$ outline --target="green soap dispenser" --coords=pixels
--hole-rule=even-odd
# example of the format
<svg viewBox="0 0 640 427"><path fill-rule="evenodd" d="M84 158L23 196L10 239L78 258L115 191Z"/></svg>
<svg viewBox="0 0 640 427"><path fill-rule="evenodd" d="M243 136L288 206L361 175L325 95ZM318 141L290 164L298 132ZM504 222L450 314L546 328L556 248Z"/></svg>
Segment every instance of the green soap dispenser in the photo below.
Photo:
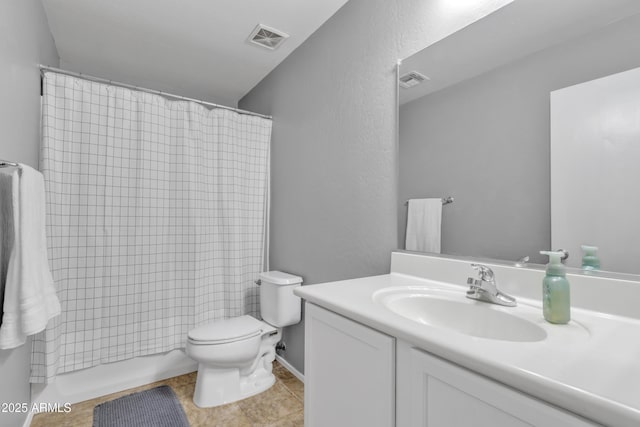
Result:
<svg viewBox="0 0 640 427"><path fill-rule="evenodd" d="M549 263L546 269L546 275L543 281L543 313L545 320L551 323L558 324L567 324L570 320L570 288L568 280L566 278L565 268L561 261L563 252L543 251L539 253L549 256Z"/></svg>
<svg viewBox="0 0 640 427"><path fill-rule="evenodd" d="M600 270L600 261L597 254L598 247L594 246L580 245L584 253L582 260L582 266L583 270L591 271L592 270Z"/></svg>

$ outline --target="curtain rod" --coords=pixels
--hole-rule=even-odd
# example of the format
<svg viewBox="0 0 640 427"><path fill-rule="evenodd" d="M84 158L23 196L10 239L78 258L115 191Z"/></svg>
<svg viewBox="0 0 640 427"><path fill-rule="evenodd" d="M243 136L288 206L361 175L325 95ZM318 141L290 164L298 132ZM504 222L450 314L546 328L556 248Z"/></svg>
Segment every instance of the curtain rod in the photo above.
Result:
<svg viewBox="0 0 640 427"><path fill-rule="evenodd" d="M204 105L228 110L247 115L255 116L268 119L272 119L271 115L265 115L245 110L212 103L205 101L160 91L127 84L85 74L74 72L53 67L40 64L38 65L41 71L41 72L50 71L101 83L106 83L112 85L140 91L160 95L166 97L193 102Z"/></svg>

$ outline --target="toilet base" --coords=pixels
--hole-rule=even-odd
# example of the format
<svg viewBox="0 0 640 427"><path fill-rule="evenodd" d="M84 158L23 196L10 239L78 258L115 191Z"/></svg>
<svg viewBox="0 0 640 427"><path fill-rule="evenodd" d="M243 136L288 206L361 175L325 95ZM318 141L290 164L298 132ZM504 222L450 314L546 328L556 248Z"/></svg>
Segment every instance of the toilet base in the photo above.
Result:
<svg viewBox="0 0 640 427"><path fill-rule="evenodd" d="M262 376L259 372L255 372L251 376L240 378L239 369L214 369L199 365L193 400L196 406L203 408L214 407L230 403L247 398L267 390L275 384L276 379L273 373L267 373L264 370Z"/></svg>
<svg viewBox="0 0 640 427"><path fill-rule="evenodd" d="M277 331L263 339L260 354L253 362L241 368L227 368L213 367L206 362L199 363L193 400L196 406L203 408L219 406L247 398L265 391L275 384L276 379L272 371L275 354L275 345L280 340L281 332Z"/></svg>

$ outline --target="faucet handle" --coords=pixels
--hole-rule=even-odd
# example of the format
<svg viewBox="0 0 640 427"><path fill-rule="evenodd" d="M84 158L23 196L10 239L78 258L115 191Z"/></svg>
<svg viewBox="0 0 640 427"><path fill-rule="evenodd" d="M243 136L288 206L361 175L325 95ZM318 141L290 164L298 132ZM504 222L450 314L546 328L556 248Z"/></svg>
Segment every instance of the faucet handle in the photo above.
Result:
<svg viewBox="0 0 640 427"><path fill-rule="evenodd" d="M471 267L478 271L479 277L482 281L489 282L493 282L494 280L494 274L492 270L487 266L480 264L471 264Z"/></svg>

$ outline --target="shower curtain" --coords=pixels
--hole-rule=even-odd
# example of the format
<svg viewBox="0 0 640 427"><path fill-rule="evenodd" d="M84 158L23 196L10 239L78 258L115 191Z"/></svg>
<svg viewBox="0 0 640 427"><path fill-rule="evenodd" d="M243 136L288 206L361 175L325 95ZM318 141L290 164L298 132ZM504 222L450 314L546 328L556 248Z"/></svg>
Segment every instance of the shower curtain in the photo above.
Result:
<svg viewBox="0 0 640 427"><path fill-rule="evenodd" d="M49 260L63 312L33 342L31 382L47 382L59 373L184 347L188 329L210 320L259 312L258 288L254 283L263 267L266 237L271 120L220 109L211 110L192 102L169 100L160 96L49 72L44 75L42 170L45 177Z"/></svg>

